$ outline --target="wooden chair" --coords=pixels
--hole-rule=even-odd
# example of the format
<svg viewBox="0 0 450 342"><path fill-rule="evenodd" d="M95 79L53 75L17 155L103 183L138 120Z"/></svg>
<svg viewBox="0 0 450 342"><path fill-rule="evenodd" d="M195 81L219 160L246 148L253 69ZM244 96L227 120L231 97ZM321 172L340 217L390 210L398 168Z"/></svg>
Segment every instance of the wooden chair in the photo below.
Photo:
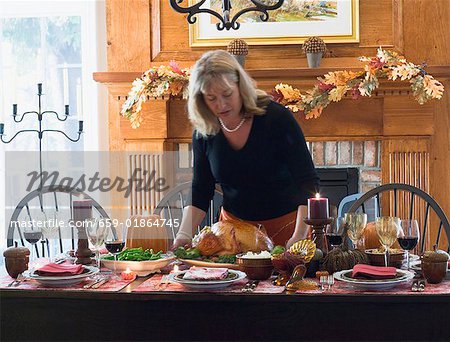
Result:
<svg viewBox="0 0 450 342"><path fill-rule="evenodd" d="M449 221L444 212L437 202L428 194L422 190L414 186L400 183L391 183L382 185L367 192L352 204L348 211L355 212L360 206L365 213L365 203L374 197L377 204L377 217L384 216L395 216L404 219L417 219L420 227L421 235L419 246L419 253L422 253L426 248L431 249L434 244L443 246L448 252L449 248L450 226ZM433 242L429 224L434 224L438 227L435 240ZM442 232L444 229L446 241L441 241Z"/></svg>
<svg viewBox="0 0 450 342"><path fill-rule="evenodd" d="M166 225L170 231L169 234L174 240L180 224L181 222L183 209L188 201L188 197L191 191L192 182L186 182L177 186L168 192L158 204L152 213L168 220ZM209 208L205 218L198 228L200 229L206 225L212 226L211 225L218 221L223 199L222 193L220 189L216 188L213 199L211 200Z"/></svg>
<svg viewBox="0 0 450 342"><path fill-rule="evenodd" d="M74 250L76 237L74 226L68 225L73 219L73 200L80 198L88 199L92 201L93 217L99 217L110 218L105 210L91 197L87 194L59 186L47 186L40 190L35 190L26 195L17 205L11 217L7 233L7 246L11 246L18 241L18 245L25 246L25 240L23 234L23 230L18 223L23 222L28 223L37 218L36 216L43 212L47 215L51 213L59 220L64 221L64 226L68 228L63 231L58 224L57 230L59 245L59 252L62 253L70 249ZM38 243L34 246L38 257L51 254L48 240L41 240L42 244L41 253L39 252ZM115 229L112 229L111 233L115 238L116 234Z"/></svg>
<svg viewBox="0 0 450 342"><path fill-rule="evenodd" d="M354 202L360 198L364 194L362 193L355 193L357 194L352 194L344 197L339 204L338 209L338 217L343 217L345 213L347 213ZM377 203L373 198L371 203L367 203L369 204L364 203L364 212L367 213L368 219L370 221L374 221L377 214L376 213L378 212ZM358 208L358 210L362 211L363 209L362 208Z"/></svg>

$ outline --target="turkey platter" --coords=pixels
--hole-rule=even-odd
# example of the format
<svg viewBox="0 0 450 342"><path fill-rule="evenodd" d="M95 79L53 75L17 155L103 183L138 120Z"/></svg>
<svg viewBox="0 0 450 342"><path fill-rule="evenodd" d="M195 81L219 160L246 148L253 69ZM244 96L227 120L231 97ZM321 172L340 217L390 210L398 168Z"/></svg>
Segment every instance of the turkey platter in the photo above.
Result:
<svg viewBox="0 0 450 342"><path fill-rule="evenodd" d="M264 230L246 222L237 220L224 220L216 223L211 227L205 227L193 240L193 247L197 248L203 256L220 255L233 255L250 251L254 252L258 252L266 250L269 251L273 249L273 243Z"/></svg>

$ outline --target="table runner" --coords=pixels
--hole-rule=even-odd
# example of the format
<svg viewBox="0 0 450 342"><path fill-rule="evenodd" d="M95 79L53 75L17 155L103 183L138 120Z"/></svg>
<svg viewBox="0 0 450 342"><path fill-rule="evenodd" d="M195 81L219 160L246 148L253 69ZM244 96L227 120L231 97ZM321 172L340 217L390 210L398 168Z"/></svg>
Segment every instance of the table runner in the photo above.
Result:
<svg viewBox="0 0 450 342"><path fill-rule="evenodd" d="M185 287L181 284L177 283L160 283L163 275L157 274L144 282L134 289L133 288L132 292L204 292L227 293L242 293L242 289L249 280L246 278L236 282L227 287L221 289L211 290L196 290ZM272 280L267 280L265 281L260 281L259 283L253 292L263 294L265 293L270 294L282 293L284 291L284 287L275 286L272 284Z"/></svg>
<svg viewBox="0 0 450 342"><path fill-rule="evenodd" d="M10 287L6 286L11 283L14 279L8 276L2 276L0 279L0 289L19 290L53 290L76 291L85 291L108 292L115 292L119 291L133 281L127 281L120 279L111 279L106 283L102 285L96 289L84 289L83 286L93 280L91 279L84 280L78 284L69 286L59 287L47 287L41 284L36 281L31 279L21 282L19 286L14 286Z"/></svg>
<svg viewBox="0 0 450 342"><path fill-rule="evenodd" d="M350 284L340 281L335 281L335 283L330 290L323 291L318 288L317 290L301 291L297 291L296 294L309 294L322 293L326 295L345 294L368 294L403 295L435 295L450 294L450 281L446 280L439 284L426 284L425 290L422 292L413 292L411 289L413 280L400 284L390 289L378 290L370 290L354 287Z"/></svg>

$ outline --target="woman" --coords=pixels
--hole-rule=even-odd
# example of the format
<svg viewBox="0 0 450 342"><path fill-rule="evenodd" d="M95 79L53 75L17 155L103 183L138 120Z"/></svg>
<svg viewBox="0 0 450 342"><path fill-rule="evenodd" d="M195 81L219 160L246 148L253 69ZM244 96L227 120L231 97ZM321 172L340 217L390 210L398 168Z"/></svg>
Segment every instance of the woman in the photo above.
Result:
<svg viewBox="0 0 450 342"><path fill-rule="evenodd" d="M188 102L189 118L194 128L193 141L194 163L192 191L192 204L186 207L183 213L183 219L173 247L181 246L190 242L193 230L201 223L207 211L214 192L216 182L220 183L223 193L223 208L221 214L221 219L235 218L263 225L274 243L289 246L297 240L307 237L307 228L302 219L306 214L306 200L314 194L318 184L318 178L302 132L289 110L271 100L265 92L255 88L254 82L233 57L225 51L218 50L205 53L197 62L191 71Z"/></svg>

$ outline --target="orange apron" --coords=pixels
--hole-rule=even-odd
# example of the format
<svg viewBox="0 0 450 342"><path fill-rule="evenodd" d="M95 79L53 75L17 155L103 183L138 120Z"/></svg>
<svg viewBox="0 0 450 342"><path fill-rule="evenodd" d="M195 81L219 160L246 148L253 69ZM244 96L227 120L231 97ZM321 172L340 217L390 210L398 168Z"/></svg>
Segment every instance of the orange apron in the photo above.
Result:
<svg viewBox="0 0 450 342"><path fill-rule="evenodd" d="M288 240L291 238L295 228L297 214L297 210L279 217L271 219L258 221L251 221L245 220L245 221L254 225L262 225L266 231L268 235L272 240L275 245L280 245L285 246ZM239 220L244 221L236 217L222 208L220 215L219 220Z"/></svg>

